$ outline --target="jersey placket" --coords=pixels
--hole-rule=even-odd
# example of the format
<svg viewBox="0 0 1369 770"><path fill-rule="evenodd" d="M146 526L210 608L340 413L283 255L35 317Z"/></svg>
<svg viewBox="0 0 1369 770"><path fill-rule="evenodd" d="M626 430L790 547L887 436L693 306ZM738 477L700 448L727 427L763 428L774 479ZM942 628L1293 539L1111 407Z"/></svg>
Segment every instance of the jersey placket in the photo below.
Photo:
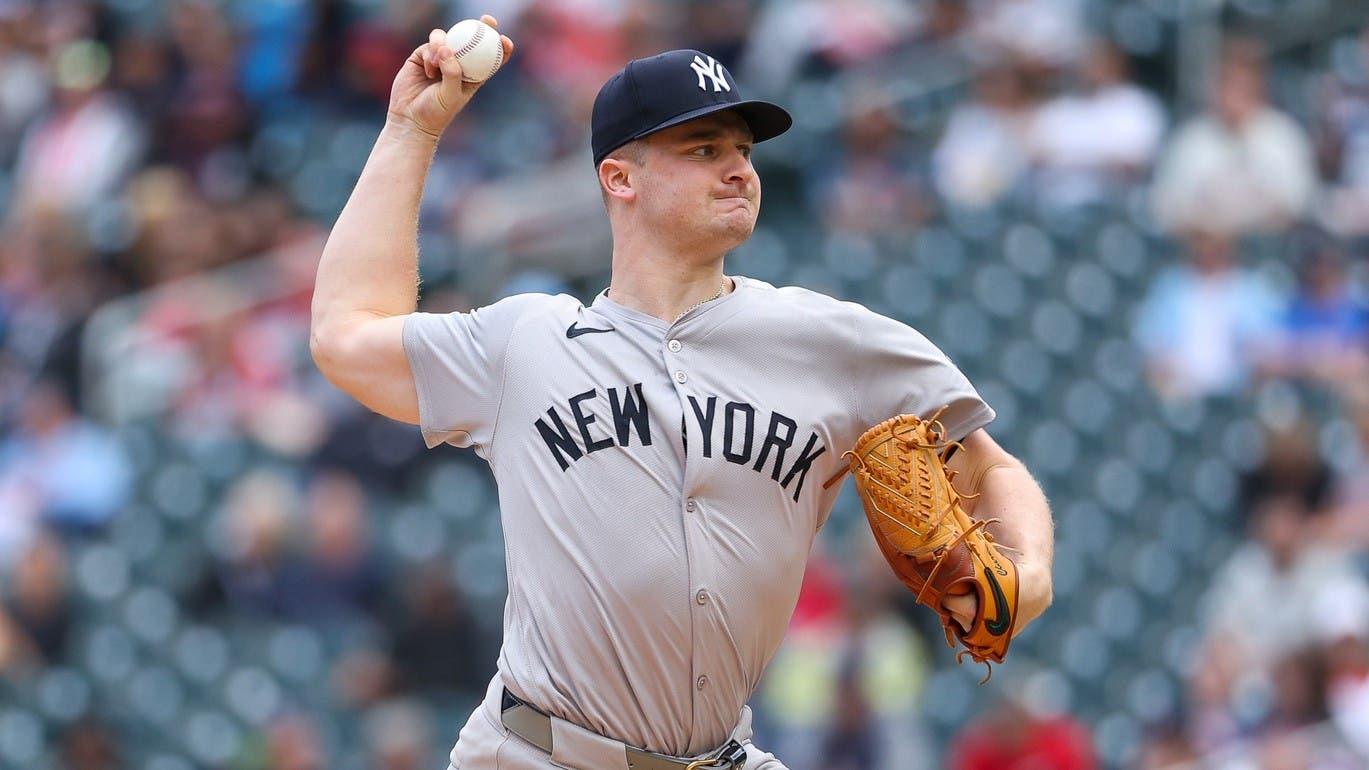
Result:
<svg viewBox="0 0 1369 770"><path fill-rule="evenodd" d="M708 634L715 624L710 614L713 602L707 585L711 572L707 567L707 538L704 532L704 508L707 503L696 495L701 480L698 476L707 465L693 460L701 459L702 436L689 436L689 395L696 395L691 385L691 362L697 359L690 355L689 341L676 324L670 327L663 340L661 353L682 408L685 449L680 500L690 592L686 598L690 612L690 631L691 681L681 684L691 691L691 733L701 720L702 703L716 686L711 679L707 661L701 658L710 647L699 638Z"/></svg>

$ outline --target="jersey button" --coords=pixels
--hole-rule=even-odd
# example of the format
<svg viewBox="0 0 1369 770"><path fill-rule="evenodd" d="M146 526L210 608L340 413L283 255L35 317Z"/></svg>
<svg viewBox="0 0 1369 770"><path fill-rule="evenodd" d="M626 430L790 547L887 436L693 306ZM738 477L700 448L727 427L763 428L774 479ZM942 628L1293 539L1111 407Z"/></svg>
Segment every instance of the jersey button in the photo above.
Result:
<svg viewBox="0 0 1369 770"><path fill-rule="evenodd" d="M708 677L705 675L700 675L696 681L696 689L703 690L708 684Z"/></svg>
<svg viewBox="0 0 1369 770"><path fill-rule="evenodd" d="M696 595L696 602L700 605L706 605L708 601L708 594L706 590L700 589Z"/></svg>
<svg viewBox="0 0 1369 770"><path fill-rule="evenodd" d="M667 345L668 349L672 352L678 352L682 349L682 345L677 339L671 339Z"/></svg>
<svg viewBox="0 0 1369 770"><path fill-rule="evenodd" d="M693 498L687 499L685 507L687 511L692 512L696 510L696 504Z"/></svg>
<svg viewBox="0 0 1369 770"><path fill-rule="evenodd" d="M682 371L677 371L675 374L675 380L679 383L683 384L683 383L687 382L688 378L687 374Z"/></svg>

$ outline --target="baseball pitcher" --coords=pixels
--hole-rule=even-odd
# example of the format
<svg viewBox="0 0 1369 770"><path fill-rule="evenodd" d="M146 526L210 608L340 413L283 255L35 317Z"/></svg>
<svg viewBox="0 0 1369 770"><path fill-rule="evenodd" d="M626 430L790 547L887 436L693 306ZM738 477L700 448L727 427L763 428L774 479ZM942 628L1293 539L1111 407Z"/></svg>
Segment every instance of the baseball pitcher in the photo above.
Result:
<svg viewBox="0 0 1369 770"><path fill-rule="evenodd" d="M753 746L747 702L787 628L813 540L830 512L841 485L825 483L850 464L872 516L897 524L888 557L905 561L899 576L954 624L967 647L981 635L1002 649L1050 603L1051 520L1047 502L1027 470L984 432L995 414L947 357L917 331L854 303L724 272L724 257L752 234L762 197L752 147L789 129L791 116L776 104L743 100L729 71L706 53L682 49L630 62L604 84L593 107L591 151L613 236L611 283L587 306L569 296L517 295L467 313L419 314L415 226L423 185L437 140L481 85L466 82L441 29L408 58L395 80L386 124L323 253L313 303L311 349L321 371L340 388L379 414L419 426L426 445L469 447L489 463L497 480L507 549L508 595L497 675L450 753L454 770L692 770L704 768L783 770L780 761ZM1015 571L1011 590L984 591L969 548L991 531L992 546L1010 550ZM963 484L958 497L932 485L927 511L916 509L919 478ZM876 441L866 432L897 414L927 417L915 437L905 419ZM897 460L903 450L923 452L917 461Z"/></svg>

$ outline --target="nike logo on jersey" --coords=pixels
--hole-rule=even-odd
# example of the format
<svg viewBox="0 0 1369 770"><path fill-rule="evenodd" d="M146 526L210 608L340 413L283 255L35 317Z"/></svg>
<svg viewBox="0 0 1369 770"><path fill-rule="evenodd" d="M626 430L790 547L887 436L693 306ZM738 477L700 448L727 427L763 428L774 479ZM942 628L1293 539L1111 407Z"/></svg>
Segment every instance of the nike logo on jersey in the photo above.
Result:
<svg viewBox="0 0 1369 770"><path fill-rule="evenodd" d="M569 340L585 334L598 333L605 333L615 331L614 329L582 328L577 326L578 322L574 322L567 328L566 335Z"/></svg>

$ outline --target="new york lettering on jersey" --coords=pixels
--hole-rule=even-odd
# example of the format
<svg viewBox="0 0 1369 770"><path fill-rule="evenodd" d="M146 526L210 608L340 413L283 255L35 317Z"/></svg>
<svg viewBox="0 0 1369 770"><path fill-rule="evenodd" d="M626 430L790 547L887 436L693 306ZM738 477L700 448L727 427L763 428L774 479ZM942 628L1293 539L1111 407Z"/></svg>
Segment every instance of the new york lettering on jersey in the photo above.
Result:
<svg viewBox="0 0 1369 770"><path fill-rule="evenodd" d="M792 454L800 428L796 420L779 412L759 408L750 403L724 399L716 395L704 397L688 396L690 415L697 430L702 456L745 466L758 473L766 473L787 492L793 484L792 499L797 502L814 461L826 451L816 431L810 431L802 447ZM574 395L547 409L545 415L535 420L533 425L563 473L587 455L609 448L631 449L634 443L643 447L652 445L649 410L640 382L626 386L605 388L606 397L601 400L598 387ZM682 423L682 440L687 446L690 429ZM595 413L594 406L602 407L607 400L608 414Z"/></svg>

